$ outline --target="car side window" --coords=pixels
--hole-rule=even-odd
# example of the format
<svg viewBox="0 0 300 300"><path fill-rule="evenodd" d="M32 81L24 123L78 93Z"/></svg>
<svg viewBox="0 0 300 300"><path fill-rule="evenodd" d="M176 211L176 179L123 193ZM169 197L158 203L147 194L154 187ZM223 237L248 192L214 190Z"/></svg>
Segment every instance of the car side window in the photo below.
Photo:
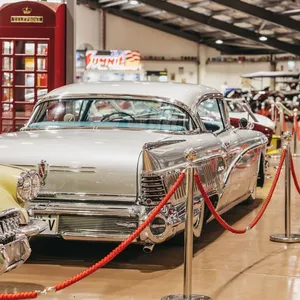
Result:
<svg viewBox="0 0 300 300"><path fill-rule="evenodd" d="M224 108L223 103L220 99L211 98L213 99L206 99L200 102L197 108L197 111L206 129L210 131L218 133L219 132L223 131L225 128L223 116L224 112Z"/></svg>

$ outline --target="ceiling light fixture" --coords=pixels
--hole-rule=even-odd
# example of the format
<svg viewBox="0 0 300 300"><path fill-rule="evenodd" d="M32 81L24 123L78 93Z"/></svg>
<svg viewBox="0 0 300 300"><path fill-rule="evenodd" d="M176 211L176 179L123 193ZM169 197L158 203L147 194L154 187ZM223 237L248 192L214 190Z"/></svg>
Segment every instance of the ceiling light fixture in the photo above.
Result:
<svg viewBox="0 0 300 300"><path fill-rule="evenodd" d="M132 5L138 5L139 3L139 2L135 0L131 0L128 2Z"/></svg>
<svg viewBox="0 0 300 300"><path fill-rule="evenodd" d="M221 40L216 40L215 43L218 44L223 44L223 41Z"/></svg>
<svg viewBox="0 0 300 300"><path fill-rule="evenodd" d="M264 42L268 40L269 39L265 36L260 36L259 39L260 41Z"/></svg>

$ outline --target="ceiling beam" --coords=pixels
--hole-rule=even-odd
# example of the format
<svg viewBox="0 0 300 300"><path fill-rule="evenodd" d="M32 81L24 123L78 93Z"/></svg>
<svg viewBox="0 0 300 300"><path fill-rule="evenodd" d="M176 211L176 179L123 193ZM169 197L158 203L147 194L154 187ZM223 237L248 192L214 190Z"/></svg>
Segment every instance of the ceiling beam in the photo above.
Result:
<svg viewBox="0 0 300 300"><path fill-rule="evenodd" d="M141 17L149 17L154 16L165 12L161 10L155 10L141 14Z"/></svg>
<svg viewBox="0 0 300 300"><path fill-rule="evenodd" d="M163 24L160 23L155 20L151 20L150 18L144 18L140 17L140 15L134 12L125 11L121 11L117 9L112 8L103 9L109 13L114 15L139 24L143 25L174 35L191 41L199 43L201 40L200 34L194 33L196 34L180 31L180 27Z"/></svg>
<svg viewBox="0 0 300 300"><path fill-rule="evenodd" d="M295 16L300 14L300 9L291 9L293 10L289 10L281 12L281 14L291 16Z"/></svg>
<svg viewBox="0 0 300 300"><path fill-rule="evenodd" d="M118 1L111 2L109 3L104 5L103 8L106 7L118 6L119 5L125 4L129 1L125 0L120 0Z"/></svg>
<svg viewBox="0 0 300 300"><path fill-rule="evenodd" d="M145 5L141 3L135 4L131 4L128 2L120 6L119 10L120 9L121 10L132 9Z"/></svg>
<svg viewBox="0 0 300 300"><path fill-rule="evenodd" d="M256 19L252 16L251 17L237 18L235 18L233 23L235 24L238 23L250 23L250 25L252 21Z"/></svg>
<svg viewBox="0 0 300 300"><path fill-rule="evenodd" d="M223 44L221 45L216 44L214 40L206 39L199 34L194 32L186 32L180 31L180 26L166 25L159 22L155 19L147 18L143 18L137 13L132 11L122 10L117 9L112 7L108 7L104 10L111 14L142 25L165 32L191 41L204 44L212 48L219 50L222 54L241 55L246 55L267 54L274 53L274 50L264 49L251 49L244 47L237 47L227 46ZM77 0L77 3L87 5L94 9L102 9L102 6L98 3L94 1L90 0Z"/></svg>
<svg viewBox="0 0 300 300"><path fill-rule="evenodd" d="M300 31L300 22L290 18L290 17L281 14L275 13L269 10L248 3L243 1L237 0L211 0L214 2L225 6L256 17L267 21L278 25L292 29L298 31Z"/></svg>
<svg viewBox="0 0 300 300"><path fill-rule="evenodd" d="M182 7L165 1L155 0L140 0L140 2L165 11L188 19L222 30L244 38L258 42L264 45L267 45L280 50L284 52L291 53L296 55L300 55L300 47L284 42L280 41L275 38L269 37L267 41L261 43L259 39L260 35L259 34L250 30L235 26L235 25L222 21L216 19L190 10Z"/></svg>
<svg viewBox="0 0 300 300"><path fill-rule="evenodd" d="M178 21L185 19L184 18L177 16L175 17L170 18L162 20L161 19L161 24L165 24L174 22L175 20L175 22Z"/></svg>
<svg viewBox="0 0 300 300"><path fill-rule="evenodd" d="M250 53L253 49L240 48L223 45L219 45L212 41L203 39L200 35L196 33L180 31L180 27L176 27L163 24L159 23L154 19L152 20L148 18L142 18L137 14L132 12L126 11L121 11L117 9L113 8L104 9L109 13L136 23L143 25L174 35L194 42L201 43L218 50L222 53L230 54L235 55L244 54ZM263 50L262 54L265 54ZM256 54L257 50L256 52L252 54Z"/></svg>

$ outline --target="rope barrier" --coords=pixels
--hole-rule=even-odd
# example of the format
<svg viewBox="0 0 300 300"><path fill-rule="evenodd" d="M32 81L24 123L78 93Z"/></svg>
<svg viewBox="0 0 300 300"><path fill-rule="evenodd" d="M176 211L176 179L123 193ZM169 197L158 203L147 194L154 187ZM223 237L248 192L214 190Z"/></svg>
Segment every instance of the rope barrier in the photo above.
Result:
<svg viewBox="0 0 300 300"><path fill-rule="evenodd" d="M286 132L287 130L287 126L285 118L285 116L283 113L283 132Z"/></svg>
<svg viewBox="0 0 300 300"><path fill-rule="evenodd" d="M156 216L166 204L181 184L185 176L185 172L182 172L173 186L167 194L161 201L152 211L141 225L125 240L107 255L99 261L84 271L62 282L47 288L42 291L33 291L10 294L0 294L0 300L11 300L34 299L41 295L57 292L64 289L85 278L93 273L97 270L103 267L111 261L133 242L149 224L153 221ZM218 214L208 196L202 184L200 177L198 173L194 173L194 179L198 188L202 195L206 204L214 217L224 228L233 233L238 234L244 234L255 226L259 222L270 202L274 191L277 185L282 167L286 157L287 150L283 149L278 167L271 187L266 200L263 205L258 214L250 224L244 229L236 229L231 226ZM300 193L300 187L298 183L294 167L293 161L291 158L291 170L298 193Z"/></svg>
<svg viewBox="0 0 300 300"><path fill-rule="evenodd" d="M0 300L12 300L29 299L34 299L38 297L38 292L34 291L35 292L27 292L11 294L0 294Z"/></svg>
<svg viewBox="0 0 300 300"><path fill-rule="evenodd" d="M83 279L90 275L100 268L104 266L112 260L133 242L141 233L154 219L156 216L166 204L181 184L185 176L184 172L179 175L179 176L176 182L167 194L161 201L152 211L144 222L125 240L120 244L106 256L95 264L84 271L52 287L47 288L43 291L35 291L22 293L8 294L0 294L0 300L9 300L30 299L38 298L37 297L42 294L47 294L52 292L56 292L66 288Z"/></svg>
<svg viewBox="0 0 300 300"><path fill-rule="evenodd" d="M300 132L298 122L297 120L295 126L298 139L300 142Z"/></svg>
<svg viewBox="0 0 300 300"><path fill-rule="evenodd" d="M250 230L251 229L256 225L263 215L270 202L272 198L273 193L278 182L280 174L286 155L287 150L285 148L282 152L278 168L275 175L271 188L268 194L267 198L258 214L252 222L244 229L236 229L231 226L218 214L208 196L202 184L199 174L197 173L194 174L195 181L197 185L199 190L203 196L204 200L210 211L217 221L227 230L233 233L238 234L243 234Z"/></svg>
<svg viewBox="0 0 300 300"><path fill-rule="evenodd" d="M300 194L300 187L297 177L295 170L293 158L291 156L291 171L295 186L298 193Z"/></svg>

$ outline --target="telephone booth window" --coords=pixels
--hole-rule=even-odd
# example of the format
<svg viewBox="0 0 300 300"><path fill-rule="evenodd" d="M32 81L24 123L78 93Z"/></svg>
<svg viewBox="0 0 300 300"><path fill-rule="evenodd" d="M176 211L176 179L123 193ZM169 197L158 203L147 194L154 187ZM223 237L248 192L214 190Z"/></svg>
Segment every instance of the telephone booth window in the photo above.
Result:
<svg viewBox="0 0 300 300"><path fill-rule="evenodd" d="M12 40L2 40L0 45L1 61L2 67L0 77L1 83L0 88L2 105L0 107L0 112L2 117L2 121L0 125L0 132L9 132L18 130L22 127L30 117L33 107L40 97L46 94L49 86L48 79L48 50L49 44L48 40L24 40L20 39Z"/></svg>

